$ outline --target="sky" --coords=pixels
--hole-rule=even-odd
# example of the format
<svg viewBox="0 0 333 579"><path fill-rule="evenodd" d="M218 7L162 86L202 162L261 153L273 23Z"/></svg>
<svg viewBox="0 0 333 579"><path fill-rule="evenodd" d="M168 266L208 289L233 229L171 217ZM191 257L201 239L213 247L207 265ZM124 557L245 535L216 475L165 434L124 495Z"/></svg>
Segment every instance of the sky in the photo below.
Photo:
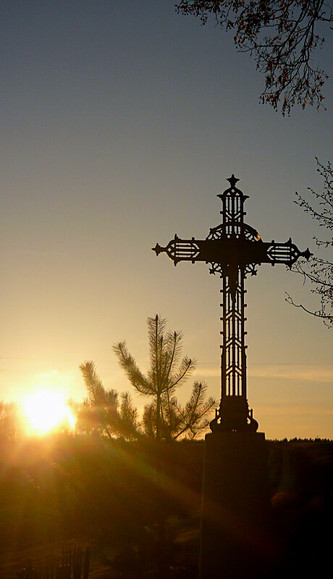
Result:
<svg viewBox="0 0 333 579"><path fill-rule="evenodd" d="M240 180L237 185L248 197L245 207L247 223L257 229L264 241L286 241L290 237L301 250L314 250L315 223L294 204L295 191L311 197L306 188L321 189L322 182L316 171L316 156L324 165L332 159L333 78L329 79L324 90L326 109L294 109L289 118L258 102L263 80L249 56L235 52L231 34L225 34L212 23L202 27L197 19L176 14L173 0L72 0L15 2L3 0L0 4L2 26L0 53L1 166L0 299L1 303L0 400L17 401L34 388L47 386L61 390L78 402L87 396L78 365L92 359L106 388L133 392L112 351L112 345L124 339L143 371L149 366L146 317L158 314L168 320L168 329L184 331L184 353L198 360L196 373L178 395L185 402L194 379L206 381L209 394L220 399L220 278L209 275L207 264L180 263L176 268L164 253L157 258L151 249L158 242L164 246L173 236L205 238L210 228L220 223L220 194L230 185L226 180L233 172ZM266 438L333 438L333 394L332 333L318 320L285 303L286 291L297 301L315 309L318 304L301 277L280 266L261 265L257 276L247 281L248 401ZM332 76L332 34L315 59ZM140 409L146 400L135 398Z"/></svg>

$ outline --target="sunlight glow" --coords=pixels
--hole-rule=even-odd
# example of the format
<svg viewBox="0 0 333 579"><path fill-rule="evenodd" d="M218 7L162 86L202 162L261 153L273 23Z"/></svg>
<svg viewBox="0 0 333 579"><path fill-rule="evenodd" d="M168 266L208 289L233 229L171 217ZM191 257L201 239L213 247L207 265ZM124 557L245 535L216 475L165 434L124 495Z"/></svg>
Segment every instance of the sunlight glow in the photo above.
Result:
<svg viewBox="0 0 333 579"><path fill-rule="evenodd" d="M44 388L40 388L35 392L27 396L23 404L23 412L29 430L37 434L46 434L53 430L63 426L71 428L75 427L75 418L66 402L63 394L58 391Z"/></svg>

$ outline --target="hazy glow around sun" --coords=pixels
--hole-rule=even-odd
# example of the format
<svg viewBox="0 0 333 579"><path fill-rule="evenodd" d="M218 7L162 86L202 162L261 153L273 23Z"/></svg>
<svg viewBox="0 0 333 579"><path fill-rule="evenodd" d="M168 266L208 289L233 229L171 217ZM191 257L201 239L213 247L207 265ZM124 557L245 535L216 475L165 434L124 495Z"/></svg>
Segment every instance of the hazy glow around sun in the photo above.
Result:
<svg viewBox="0 0 333 579"><path fill-rule="evenodd" d="M23 404L23 413L26 420L29 430L39 434L45 434L62 425L73 428L75 424L75 418L67 404L63 395L60 391L41 388L35 392L27 396Z"/></svg>

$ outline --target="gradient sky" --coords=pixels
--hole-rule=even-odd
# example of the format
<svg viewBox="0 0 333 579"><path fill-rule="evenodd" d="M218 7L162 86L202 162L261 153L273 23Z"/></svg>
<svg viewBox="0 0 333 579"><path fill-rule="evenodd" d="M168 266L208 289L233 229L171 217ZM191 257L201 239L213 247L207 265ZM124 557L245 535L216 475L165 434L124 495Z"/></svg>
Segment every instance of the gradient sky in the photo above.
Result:
<svg viewBox="0 0 333 579"><path fill-rule="evenodd" d="M197 19L176 15L173 0L31 0L27 2L1 1L2 32L0 37L1 87L1 184L0 283L2 318L1 329L0 400L19 400L32 388L46 385L63 389L78 402L86 395L78 364L93 359L105 386L125 391L130 388L112 353L112 344L123 339L143 369L148 366L146 317L159 313L168 320L168 328L184 331L184 352L198 359L196 379L206 380L210 394L219 399L220 279L209 275L206 264L179 264L177 269L164 254L157 259L151 248L158 242L164 246L173 236L205 238L210 228L220 223L221 202L216 196L228 187L227 179L233 173L240 179L238 186L248 196L246 221L259 231L264 241L293 239L300 249L314 249L313 237L317 232L314 222L293 203L295 190L305 195L308 186L319 189L322 183L316 171L316 155L323 164L332 159L333 79L328 80L325 90L327 110L294 110L289 119L258 103L263 80L248 56L236 53L230 36L223 33L212 24L202 27ZM258 276L247 281L249 404L267 438L300 437L333 437L333 395L332 334L320 321L285 303L285 292L314 309L318 304L301 278L281 266L261 265ZM332 77L332 35L316 58ZM192 381L179 397L185 401Z"/></svg>

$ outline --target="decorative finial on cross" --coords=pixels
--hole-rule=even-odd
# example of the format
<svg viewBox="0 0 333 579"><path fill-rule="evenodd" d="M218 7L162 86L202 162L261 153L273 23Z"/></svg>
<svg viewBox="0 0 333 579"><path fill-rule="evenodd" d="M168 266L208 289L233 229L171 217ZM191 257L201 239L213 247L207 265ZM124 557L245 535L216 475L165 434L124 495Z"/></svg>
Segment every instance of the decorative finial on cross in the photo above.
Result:
<svg viewBox="0 0 333 579"><path fill-rule="evenodd" d="M263 242L257 231L252 227L244 223L244 203L247 198L235 185L239 180L233 174L228 180L232 187L219 196L222 201L222 224L211 229L205 240L173 238L165 248L157 244L153 249L157 255L164 252L173 260L175 265L180 261L204 261L210 264L210 273L218 273L222 279L222 308L221 383L221 402L215 418L211 423L211 430L234 431L257 430L258 424L248 407L247 396L246 352L245 337L245 293L244 284L247 274L256 275L258 266L263 263L284 264L290 267L302 256L308 259L311 255L309 249L301 253L290 239L285 243Z"/></svg>
<svg viewBox="0 0 333 579"><path fill-rule="evenodd" d="M227 179L229 182L231 186L231 188L234 188L236 184L239 180L239 179L234 176L234 175L233 173L231 177Z"/></svg>

